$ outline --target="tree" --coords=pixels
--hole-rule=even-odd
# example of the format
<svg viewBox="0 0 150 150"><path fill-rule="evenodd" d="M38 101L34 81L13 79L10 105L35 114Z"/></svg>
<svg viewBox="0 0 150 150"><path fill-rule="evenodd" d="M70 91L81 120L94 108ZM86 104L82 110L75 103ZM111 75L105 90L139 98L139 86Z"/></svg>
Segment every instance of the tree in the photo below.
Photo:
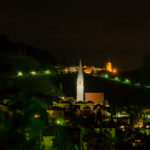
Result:
<svg viewBox="0 0 150 150"><path fill-rule="evenodd" d="M102 134L94 134L92 135L91 135L87 143L87 150L102 150L100 149L105 150L112 150L112 143L111 139L110 139L104 135Z"/></svg>
<svg viewBox="0 0 150 150"><path fill-rule="evenodd" d="M9 106L10 111L14 113L13 114L12 116L8 118L4 113L0 113L0 125L1 123L0 130L1 136L4 136L0 140L1 145L2 149L22 150L27 149L31 149L36 150L40 149L40 135L46 126L48 122L48 116L46 111L47 105L41 100L36 97L29 98L23 94L20 94L18 98L13 100L13 102Z"/></svg>
<svg viewBox="0 0 150 150"><path fill-rule="evenodd" d="M71 132L69 128L67 128L60 126L56 126L54 132L54 137L55 135L54 142L52 148L52 149L57 150L75 150L75 144L73 142L72 136Z"/></svg>

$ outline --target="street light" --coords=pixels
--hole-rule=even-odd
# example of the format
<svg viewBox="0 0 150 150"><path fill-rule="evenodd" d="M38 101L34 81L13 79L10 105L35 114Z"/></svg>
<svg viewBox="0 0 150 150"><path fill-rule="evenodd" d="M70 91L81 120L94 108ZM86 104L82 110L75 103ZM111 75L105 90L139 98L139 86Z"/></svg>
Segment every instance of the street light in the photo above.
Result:
<svg viewBox="0 0 150 150"><path fill-rule="evenodd" d="M126 84L131 84L131 81L129 79L125 79L123 83Z"/></svg>
<svg viewBox="0 0 150 150"><path fill-rule="evenodd" d="M46 74L50 74L50 70L46 70L45 73Z"/></svg>
<svg viewBox="0 0 150 150"><path fill-rule="evenodd" d="M34 71L31 71L30 73L31 75L35 75L38 74Z"/></svg>
<svg viewBox="0 0 150 150"><path fill-rule="evenodd" d="M118 82L121 80L117 77L115 77L114 80Z"/></svg>
<svg viewBox="0 0 150 150"><path fill-rule="evenodd" d="M22 72L18 72L17 75L18 76L23 76L23 73Z"/></svg>

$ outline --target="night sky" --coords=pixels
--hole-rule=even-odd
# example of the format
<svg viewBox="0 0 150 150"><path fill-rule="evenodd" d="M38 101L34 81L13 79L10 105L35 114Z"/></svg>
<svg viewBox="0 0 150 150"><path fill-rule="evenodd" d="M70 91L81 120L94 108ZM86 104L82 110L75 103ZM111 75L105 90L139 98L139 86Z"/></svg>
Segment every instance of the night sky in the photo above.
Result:
<svg viewBox="0 0 150 150"><path fill-rule="evenodd" d="M117 1L96 0L78 1L65 2L64 0L54 0L54 2L51 0L29 0L10 1L5 0L0 2L0 33L7 35L11 40L40 48L48 51L59 60L68 64L77 64L80 58L82 58L83 64L97 65L102 66L107 60L110 57L114 65L121 70L129 70L138 68L142 63L143 56L150 54L150 15L149 10L150 4L143 1L140 3L132 0L123 2Z"/></svg>

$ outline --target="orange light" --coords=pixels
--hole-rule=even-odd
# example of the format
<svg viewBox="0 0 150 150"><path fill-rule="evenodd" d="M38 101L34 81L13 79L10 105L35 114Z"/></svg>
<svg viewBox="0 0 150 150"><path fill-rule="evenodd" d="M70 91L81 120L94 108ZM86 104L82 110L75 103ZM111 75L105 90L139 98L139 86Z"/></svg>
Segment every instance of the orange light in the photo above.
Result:
<svg viewBox="0 0 150 150"><path fill-rule="evenodd" d="M39 118L40 116L40 114L35 114L34 116L35 118Z"/></svg>
<svg viewBox="0 0 150 150"><path fill-rule="evenodd" d="M83 65L83 69L87 68L86 64L84 67Z"/></svg>
<svg viewBox="0 0 150 150"><path fill-rule="evenodd" d="M66 120L66 123L69 123L69 120Z"/></svg>
<svg viewBox="0 0 150 150"><path fill-rule="evenodd" d="M53 144L53 141L51 139L50 144Z"/></svg>
<svg viewBox="0 0 150 150"><path fill-rule="evenodd" d="M90 74L92 73L92 68L88 68L84 70L85 73Z"/></svg>
<svg viewBox="0 0 150 150"><path fill-rule="evenodd" d="M111 62L107 62L106 65L106 71L112 72L112 63Z"/></svg>
<svg viewBox="0 0 150 150"><path fill-rule="evenodd" d="M138 140L134 140L136 141L134 142L141 143L141 140L139 139Z"/></svg>
<svg viewBox="0 0 150 150"><path fill-rule="evenodd" d="M111 71L115 74L117 73L117 69L116 68Z"/></svg>

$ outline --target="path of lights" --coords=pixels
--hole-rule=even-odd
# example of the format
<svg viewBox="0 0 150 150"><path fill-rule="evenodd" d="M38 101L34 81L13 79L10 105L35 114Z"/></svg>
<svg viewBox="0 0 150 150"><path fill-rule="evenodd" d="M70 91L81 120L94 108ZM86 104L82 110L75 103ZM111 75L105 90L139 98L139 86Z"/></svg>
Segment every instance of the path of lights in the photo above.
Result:
<svg viewBox="0 0 150 150"><path fill-rule="evenodd" d="M138 82L134 83L130 80L127 78L123 80L122 80L118 77L117 76L113 78L110 78L109 75L105 74L101 77L108 80L111 80L115 82L119 82L118 83L130 86L133 86L138 88L143 87L149 89L150 89L150 85L144 85L146 86L143 85L142 87L141 83Z"/></svg>
<svg viewBox="0 0 150 150"><path fill-rule="evenodd" d="M28 76L36 76L41 75L39 76L44 75L50 75L51 73L51 71L49 70L44 70L42 71L31 71L28 73L24 73L21 71L17 72L17 75L15 76L20 77L22 77L25 76L23 77Z"/></svg>
<svg viewBox="0 0 150 150"><path fill-rule="evenodd" d="M148 85L142 86L141 83L137 82L138 83L133 83L130 79L126 78L127 79L122 80L118 77L117 76L113 78L110 78L108 74L104 74L103 76L99 76L105 79L115 81L113 82L118 82L118 83L130 86L133 86L138 88L143 87L147 89L150 89L150 85ZM18 77L31 76L37 76L46 75L50 75L53 73L49 70L44 70L39 72L35 71L31 71L28 73L26 73L26 74L21 71L18 72L16 76Z"/></svg>

